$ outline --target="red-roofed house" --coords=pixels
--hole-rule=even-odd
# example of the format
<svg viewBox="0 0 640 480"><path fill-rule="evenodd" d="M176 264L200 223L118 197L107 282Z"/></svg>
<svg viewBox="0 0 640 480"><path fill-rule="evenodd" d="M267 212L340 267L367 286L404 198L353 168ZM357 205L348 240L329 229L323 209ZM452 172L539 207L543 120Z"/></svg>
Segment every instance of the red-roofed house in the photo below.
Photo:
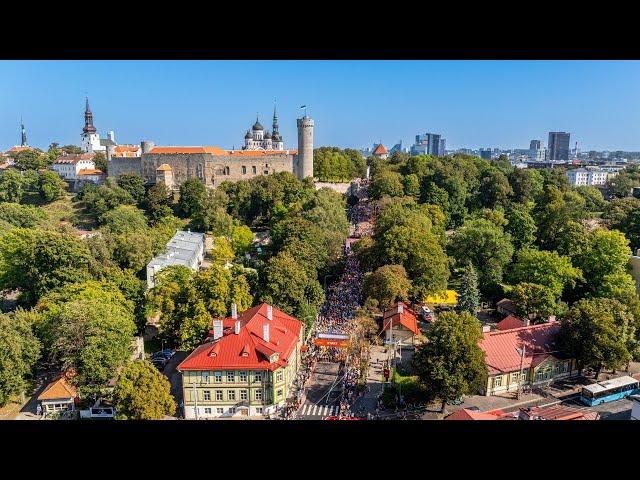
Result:
<svg viewBox="0 0 640 480"><path fill-rule="evenodd" d="M384 145L380 143L380 144L376 145L372 153L372 155L381 159L386 159L388 156L388 151Z"/></svg>
<svg viewBox="0 0 640 480"><path fill-rule="evenodd" d="M70 371L62 374L46 386L42 393L38 396L37 400L41 403L44 415L50 414L66 410L74 410L78 395L75 387L70 383L70 379L74 376L74 372Z"/></svg>
<svg viewBox="0 0 640 480"><path fill-rule="evenodd" d="M519 416L519 420L597 420L601 417L598 412L584 408L579 409L558 404L544 407L533 407L526 409L520 409Z"/></svg>
<svg viewBox="0 0 640 480"><path fill-rule="evenodd" d="M382 330L386 332L386 340L391 341L393 332L393 340L404 345L413 344L416 337L420 332L417 322L417 315L403 302L398 302L383 313L383 325Z"/></svg>
<svg viewBox="0 0 640 480"><path fill-rule="evenodd" d="M272 414L284 404L300 364L300 350L303 340L303 327L300 321L274 307L264 303L245 311L238 316L214 321L212 336L203 344L195 349L177 368L183 374L184 412L187 419L199 419L238 416L259 416Z"/></svg>
<svg viewBox="0 0 640 480"><path fill-rule="evenodd" d="M501 331L508 330L525 326L525 322L516 316L512 314L510 314L502 320L496 325L496 329Z"/></svg>
<svg viewBox="0 0 640 480"><path fill-rule="evenodd" d="M59 156L52 165L51 168L65 180L77 180L81 171L86 170L95 170L95 163L94 161L95 153L84 153L80 154L64 154Z"/></svg>
<svg viewBox="0 0 640 480"><path fill-rule="evenodd" d="M530 385L537 387L550 383L556 379L577 375L576 360L568 358L556 349L554 340L560 328L558 321L500 331L484 332L480 345L486 356L485 361L488 368L488 376L487 385L483 393L488 396L517 390L519 385L520 370L522 367L522 385ZM521 356L522 348L524 346L524 357Z"/></svg>
<svg viewBox="0 0 640 480"><path fill-rule="evenodd" d="M445 418L445 420L516 420L515 415L506 413L500 410L482 412L470 409L463 408L458 410Z"/></svg>

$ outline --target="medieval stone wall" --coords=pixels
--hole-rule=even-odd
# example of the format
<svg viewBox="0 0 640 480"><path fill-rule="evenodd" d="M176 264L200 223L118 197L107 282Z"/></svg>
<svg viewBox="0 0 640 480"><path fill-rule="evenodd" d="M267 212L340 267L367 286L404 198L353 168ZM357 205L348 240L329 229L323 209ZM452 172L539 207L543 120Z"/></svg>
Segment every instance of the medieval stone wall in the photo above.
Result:
<svg viewBox="0 0 640 480"><path fill-rule="evenodd" d="M134 173L141 175L141 157L112 157L108 165L108 176L118 178L121 174L126 173Z"/></svg>

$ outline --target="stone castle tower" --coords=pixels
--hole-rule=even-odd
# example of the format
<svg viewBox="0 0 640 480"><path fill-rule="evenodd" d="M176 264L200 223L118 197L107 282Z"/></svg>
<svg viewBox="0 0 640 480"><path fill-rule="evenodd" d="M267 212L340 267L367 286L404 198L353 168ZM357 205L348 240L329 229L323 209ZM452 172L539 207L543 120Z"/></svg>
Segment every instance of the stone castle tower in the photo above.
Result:
<svg viewBox="0 0 640 480"><path fill-rule="evenodd" d="M304 117L297 119L298 139L297 170L296 175L299 179L303 179L307 177L313 177L313 139L314 121L305 113Z"/></svg>

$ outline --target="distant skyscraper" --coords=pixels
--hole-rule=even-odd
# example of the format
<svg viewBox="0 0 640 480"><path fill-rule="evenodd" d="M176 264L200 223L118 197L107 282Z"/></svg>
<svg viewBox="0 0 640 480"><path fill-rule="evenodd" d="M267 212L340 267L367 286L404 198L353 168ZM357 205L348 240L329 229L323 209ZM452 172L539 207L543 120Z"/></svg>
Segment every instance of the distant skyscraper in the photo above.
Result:
<svg viewBox="0 0 640 480"><path fill-rule="evenodd" d="M569 155L570 133L566 132L549 132L549 160L554 161L569 161Z"/></svg>
<svg viewBox="0 0 640 480"><path fill-rule="evenodd" d="M530 144L529 155L529 159L532 161L546 161L546 150L542 146L541 140L531 140Z"/></svg>
<svg viewBox="0 0 640 480"><path fill-rule="evenodd" d="M444 156L446 153L446 140L442 138L441 137L439 144L439 152L438 156Z"/></svg>
<svg viewBox="0 0 640 480"><path fill-rule="evenodd" d="M489 147L488 149L480 149L479 154L480 152L480 158L487 160L490 160L492 157L492 151Z"/></svg>
<svg viewBox="0 0 640 480"><path fill-rule="evenodd" d="M28 146L27 141L26 131L23 123L21 118L21 146L25 147Z"/></svg>
<svg viewBox="0 0 640 480"><path fill-rule="evenodd" d="M423 135L416 135L416 141L411 150L412 155L422 154L426 154L434 156L445 156L445 140L441 138L440 134L426 133Z"/></svg>

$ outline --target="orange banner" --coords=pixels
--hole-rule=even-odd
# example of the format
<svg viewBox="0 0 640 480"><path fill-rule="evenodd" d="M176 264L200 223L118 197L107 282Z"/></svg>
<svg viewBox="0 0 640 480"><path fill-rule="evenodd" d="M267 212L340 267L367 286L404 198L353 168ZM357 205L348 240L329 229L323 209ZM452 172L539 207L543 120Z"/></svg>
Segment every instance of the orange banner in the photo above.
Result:
<svg viewBox="0 0 640 480"><path fill-rule="evenodd" d="M337 340L322 338L317 338L314 340L314 344L318 346L333 347L346 347L350 344L348 340Z"/></svg>

